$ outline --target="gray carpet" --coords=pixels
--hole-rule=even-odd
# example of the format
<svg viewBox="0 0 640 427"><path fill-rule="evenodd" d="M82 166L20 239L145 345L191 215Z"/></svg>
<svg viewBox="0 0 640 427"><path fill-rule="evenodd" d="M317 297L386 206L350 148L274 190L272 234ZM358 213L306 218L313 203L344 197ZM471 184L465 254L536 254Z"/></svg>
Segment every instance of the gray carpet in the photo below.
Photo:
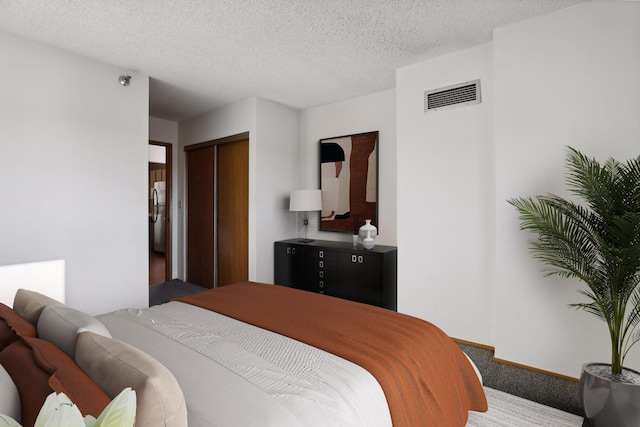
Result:
<svg viewBox="0 0 640 427"><path fill-rule="evenodd" d="M474 362L482 374L484 385L492 389L501 391L547 406L577 415L584 416L578 396L578 382L544 373L494 361L494 351L482 348L459 343L458 344Z"/></svg>
<svg viewBox="0 0 640 427"><path fill-rule="evenodd" d="M470 412L467 427L580 427L584 424L582 417L537 403L500 391L485 387L485 392L489 408L486 413Z"/></svg>
<svg viewBox="0 0 640 427"><path fill-rule="evenodd" d="M173 280L165 282L161 284L153 285L149 286L149 305L152 306L162 304L170 301L175 298L189 295L207 290L208 289L189 283L185 282L179 279L173 279Z"/></svg>

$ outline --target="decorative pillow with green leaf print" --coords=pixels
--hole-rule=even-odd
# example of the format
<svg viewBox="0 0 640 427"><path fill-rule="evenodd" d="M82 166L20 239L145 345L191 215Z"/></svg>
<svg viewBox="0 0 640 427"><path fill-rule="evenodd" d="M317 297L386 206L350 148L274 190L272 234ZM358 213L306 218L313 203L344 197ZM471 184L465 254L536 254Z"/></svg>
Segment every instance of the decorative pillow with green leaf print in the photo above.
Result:
<svg viewBox="0 0 640 427"><path fill-rule="evenodd" d="M51 393L47 398L37 417L34 427L133 427L135 422L136 406L136 392L130 388L125 388L110 402L97 419L90 415L83 417L76 405L63 393ZM10 417L0 414L0 427L23 427L16 421Z"/></svg>

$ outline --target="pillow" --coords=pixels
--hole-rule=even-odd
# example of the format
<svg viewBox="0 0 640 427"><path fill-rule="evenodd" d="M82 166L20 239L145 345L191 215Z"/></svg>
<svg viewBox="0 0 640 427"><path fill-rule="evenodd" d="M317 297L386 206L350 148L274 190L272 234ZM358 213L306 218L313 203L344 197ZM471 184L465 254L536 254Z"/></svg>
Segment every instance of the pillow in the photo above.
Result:
<svg viewBox="0 0 640 427"><path fill-rule="evenodd" d="M136 427L187 427L187 411L183 393L173 374L163 365L153 358L139 349L117 340L89 332L84 332L78 335L76 354L77 364L113 399L124 387L131 387L137 394Z"/></svg>
<svg viewBox="0 0 640 427"><path fill-rule="evenodd" d="M75 403L82 414L98 417L111 400L100 387L87 376L70 358L54 345L41 339L29 337L20 337L0 352L0 363L10 375L20 394L22 411L22 425L33 425L46 398L51 392L64 393Z"/></svg>
<svg viewBox="0 0 640 427"><path fill-rule="evenodd" d="M483 378L477 366L469 356L464 352L463 352L467 359L469 361L473 368L478 378L480 383L483 384Z"/></svg>
<svg viewBox="0 0 640 427"><path fill-rule="evenodd" d="M66 353L70 358L75 359L75 353L77 337L79 333L86 331L94 332L104 336L111 337L110 333L104 325L97 319L83 312L64 306L54 306L50 305L43 308L38 320L37 327L38 337L54 344Z"/></svg>
<svg viewBox="0 0 640 427"><path fill-rule="evenodd" d="M21 412L20 395L16 386L12 379L2 365L0 365L0 414L7 415L19 422L21 422Z"/></svg>
<svg viewBox="0 0 640 427"><path fill-rule="evenodd" d="M17 339L17 336L23 336L36 337L36 329L30 322L23 318L16 312L9 307L1 303L0 304L0 351Z"/></svg>
<svg viewBox="0 0 640 427"><path fill-rule="evenodd" d="M34 291L31 291L23 289L19 289L16 293L14 300L13 308L16 312L34 325L36 325L40 314L43 308L48 305L62 306L66 305L54 299Z"/></svg>

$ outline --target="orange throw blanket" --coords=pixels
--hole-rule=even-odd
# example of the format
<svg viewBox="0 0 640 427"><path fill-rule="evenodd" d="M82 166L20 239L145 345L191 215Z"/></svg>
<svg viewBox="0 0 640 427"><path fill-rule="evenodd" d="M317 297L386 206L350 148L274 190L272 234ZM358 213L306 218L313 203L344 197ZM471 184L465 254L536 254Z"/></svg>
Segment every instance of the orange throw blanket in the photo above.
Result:
<svg viewBox="0 0 640 427"><path fill-rule="evenodd" d="M217 288L177 300L195 305L289 337L327 351L361 366L371 373L379 382L386 396L394 427L434 426L453 427L466 425L469 410L486 411L487 405L483 389L472 367L459 347L442 331L428 322L382 308L304 291L274 285L246 282Z"/></svg>

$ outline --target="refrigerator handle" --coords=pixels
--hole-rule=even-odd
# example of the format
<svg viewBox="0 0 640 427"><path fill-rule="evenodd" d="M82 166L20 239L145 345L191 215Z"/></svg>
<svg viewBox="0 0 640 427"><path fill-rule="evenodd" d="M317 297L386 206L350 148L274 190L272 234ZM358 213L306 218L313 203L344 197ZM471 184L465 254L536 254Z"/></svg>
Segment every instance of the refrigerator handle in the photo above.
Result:
<svg viewBox="0 0 640 427"><path fill-rule="evenodd" d="M153 223L155 224L157 221L159 211L158 198L158 193L156 189L154 187L153 192Z"/></svg>

